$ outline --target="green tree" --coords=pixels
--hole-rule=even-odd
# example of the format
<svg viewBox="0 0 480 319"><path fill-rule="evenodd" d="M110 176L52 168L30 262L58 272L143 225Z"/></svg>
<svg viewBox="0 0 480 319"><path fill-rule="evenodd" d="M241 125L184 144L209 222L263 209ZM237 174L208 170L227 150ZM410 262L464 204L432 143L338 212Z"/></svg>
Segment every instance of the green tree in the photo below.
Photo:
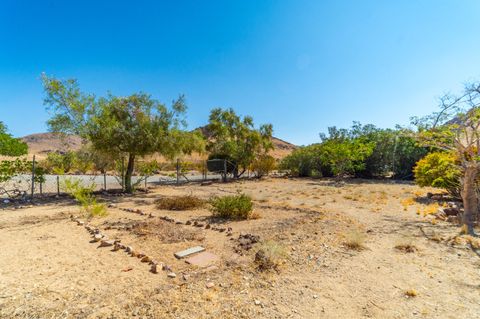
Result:
<svg viewBox="0 0 480 319"><path fill-rule="evenodd" d="M316 153L317 155L317 160L330 166L331 173L336 176L354 175L358 171L365 170L365 160L372 154L375 144L367 139L355 136L352 136L351 132L345 129L338 129L335 127L328 127L328 135L324 134L319 134L322 142Z"/></svg>
<svg viewBox="0 0 480 319"><path fill-rule="evenodd" d="M110 96L99 98L80 91L77 81L72 79L64 81L42 75L43 83L46 95L45 103L53 114L48 124L51 131L69 134L77 134L89 141L94 149L109 154L127 158L127 167L122 177L125 182L125 188L127 192L133 192L132 178L136 158L155 153L171 158L180 153L190 153L194 151L199 151L203 148L202 140L198 133L187 132L181 129L186 125L184 118L186 110L185 100L183 96L174 101L170 108L161 103L144 93L138 93L125 97Z"/></svg>
<svg viewBox="0 0 480 319"><path fill-rule="evenodd" d="M210 158L224 158L230 160L235 166L233 173L235 177L240 177L255 159L261 155L267 154L273 148L272 139L273 128L271 124L265 124L256 129L253 122L253 118L249 116L239 117L232 108L226 109L216 108L211 111L209 119L209 123L206 128L208 137L207 149L211 154Z"/></svg>
<svg viewBox="0 0 480 319"><path fill-rule="evenodd" d="M462 216L462 221L466 233L474 235L474 231L473 226L475 219L478 219L479 207L478 208L479 201L477 189L477 185L478 175L480 171L480 83L465 85L464 91L459 95L446 94L440 100L440 110L432 114L422 118L413 118L411 122L417 126L419 131L417 136L420 143L455 155L457 160L456 163L460 173L461 195L463 203L464 209Z"/></svg>
<svg viewBox="0 0 480 319"><path fill-rule="evenodd" d="M13 156L19 156L26 155L28 151L28 145L19 139L13 137L7 133L7 128L4 123L0 121L0 155Z"/></svg>

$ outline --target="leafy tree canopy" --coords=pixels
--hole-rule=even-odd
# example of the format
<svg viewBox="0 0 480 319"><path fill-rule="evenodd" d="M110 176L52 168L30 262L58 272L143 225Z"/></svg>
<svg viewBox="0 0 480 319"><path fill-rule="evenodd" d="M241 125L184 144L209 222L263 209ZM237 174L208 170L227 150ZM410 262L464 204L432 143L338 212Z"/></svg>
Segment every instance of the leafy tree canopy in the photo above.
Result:
<svg viewBox="0 0 480 319"><path fill-rule="evenodd" d="M157 153L171 158L182 153L189 153L202 150L203 144L201 136L197 133L188 132L182 129L186 126L184 116L187 109L183 95L173 102L170 108L154 99L150 95L143 93L136 93L126 97L118 97L110 94L106 97L97 98L93 95L87 94L80 91L77 81L72 79L63 81L42 74L42 79L46 95L45 103L53 114L48 123L51 131L69 134L78 134L90 142L95 150L120 157L126 156L128 160L127 166L124 176L125 185L127 192L133 192L131 179L136 157Z"/></svg>
<svg viewBox="0 0 480 319"><path fill-rule="evenodd" d="M19 139L14 138L9 134L7 132L7 128L4 123L0 121L0 155L11 156L19 156L26 155L28 151L28 145Z"/></svg>
<svg viewBox="0 0 480 319"><path fill-rule="evenodd" d="M267 153L273 148L272 139L273 128L271 124L265 124L256 129L252 117L249 116L239 117L232 108L226 109L216 108L211 111L207 128L209 139L207 146L207 150L213 155L210 157L221 158L226 158L233 162L237 168L233 175L240 176L251 163L258 157ZM241 173L237 172L241 169Z"/></svg>

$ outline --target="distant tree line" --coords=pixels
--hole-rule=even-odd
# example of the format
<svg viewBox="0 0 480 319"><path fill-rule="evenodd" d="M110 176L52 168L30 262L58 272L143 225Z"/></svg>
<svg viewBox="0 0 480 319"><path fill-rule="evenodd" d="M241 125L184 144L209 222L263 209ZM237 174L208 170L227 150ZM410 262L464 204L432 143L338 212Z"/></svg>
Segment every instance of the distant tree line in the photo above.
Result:
<svg viewBox="0 0 480 319"><path fill-rule="evenodd" d="M365 125L355 122L350 129L339 129L335 127L330 127L327 134L320 134L320 142L297 149L281 161L280 168L295 176L322 177L347 177L378 178L413 179L413 169L417 161L428 153L429 149L418 144L412 131L398 127L394 129L382 129L370 124Z"/></svg>

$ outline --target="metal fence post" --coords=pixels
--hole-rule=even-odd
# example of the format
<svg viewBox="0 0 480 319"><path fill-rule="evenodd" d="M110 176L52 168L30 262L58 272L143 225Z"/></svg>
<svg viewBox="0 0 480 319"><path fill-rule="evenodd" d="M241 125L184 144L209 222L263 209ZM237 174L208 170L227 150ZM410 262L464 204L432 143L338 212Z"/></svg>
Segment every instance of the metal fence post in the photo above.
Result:
<svg viewBox="0 0 480 319"><path fill-rule="evenodd" d="M107 191L107 184L106 177L106 173L104 173L104 191Z"/></svg>
<svg viewBox="0 0 480 319"><path fill-rule="evenodd" d="M124 157L122 157L122 161L121 174L122 175L121 177L121 181L122 193L124 190L125 186L124 171Z"/></svg>
<svg viewBox="0 0 480 319"><path fill-rule="evenodd" d="M204 161L204 165L203 180L206 181L207 179L207 169L208 171L207 163L208 162Z"/></svg>
<svg viewBox="0 0 480 319"><path fill-rule="evenodd" d="M180 161L177 157L176 170L176 182L178 186L179 183L179 177L180 165Z"/></svg>
<svg viewBox="0 0 480 319"><path fill-rule="evenodd" d="M145 176L145 191L147 191L147 182L148 176Z"/></svg>
<svg viewBox="0 0 480 319"><path fill-rule="evenodd" d="M42 184L43 184L41 180L39 183L39 186L40 196L43 196L43 189Z"/></svg>
<svg viewBox="0 0 480 319"><path fill-rule="evenodd" d="M223 180L224 178L223 182L227 182L227 161L228 160L224 159L224 171Z"/></svg>
<svg viewBox="0 0 480 319"><path fill-rule="evenodd" d="M57 174L56 178L57 184L57 196L61 195L60 194L60 186L59 177Z"/></svg>
<svg viewBox="0 0 480 319"><path fill-rule="evenodd" d="M32 166L32 173L31 190L31 197L33 201L34 192L35 182L35 155L33 155Z"/></svg>

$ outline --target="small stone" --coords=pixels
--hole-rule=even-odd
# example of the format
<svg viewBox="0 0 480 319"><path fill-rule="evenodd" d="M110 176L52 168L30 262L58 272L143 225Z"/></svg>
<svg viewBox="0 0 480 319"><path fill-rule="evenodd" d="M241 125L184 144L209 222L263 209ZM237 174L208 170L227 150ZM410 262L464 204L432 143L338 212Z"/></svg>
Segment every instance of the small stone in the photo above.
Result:
<svg viewBox="0 0 480 319"><path fill-rule="evenodd" d="M146 263L151 261L152 259L148 256L144 256L143 258L142 256L141 262L142 262Z"/></svg>
<svg viewBox="0 0 480 319"><path fill-rule="evenodd" d="M105 247L112 246L114 245L114 241L112 240L101 240L101 243L99 247Z"/></svg>
<svg viewBox="0 0 480 319"><path fill-rule="evenodd" d="M254 302L256 306L257 304L257 306L261 305L261 302L259 300L255 300Z"/></svg>
<svg viewBox="0 0 480 319"><path fill-rule="evenodd" d="M214 287L216 285L212 282L207 282L206 284L206 288L210 288L209 289Z"/></svg>
<svg viewBox="0 0 480 319"><path fill-rule="evenodd" d="M190 279L190 275L186 274L182 274L184 275L182 276L184 281L188 281Z"/></svg>
<svg viewBox="0 0 480 319"><path fill-rule="evenodd" d="M208 223L205 227L205 229L210 229L211 227L210 223L209 225Z"/></svg>
<svg viewBox="0 0 480 319"><path fill-rule="evenodd" d="M170 278L176 278L176 274L174 272L170 272L166 275Z"/></svg>
<svg viewBox="0 0 480 319"><path fill-rule="evenodd" d="M168 265L162 265L162 270L170 272L172 272L172 270L170 266Z"/></svg>
<svg viewBox="0 0 480 319"><path fill-rule="evenodd" d="M99 234L95 234L93 240L95 242L96 242L100 241L103 237L103 235Z"/></svg>
<svg viewBox="0 0 480 319"><path fill-rule="evenodd" d="M127 253L131 253L133 250L133 248L131 246L127 246L125 249Z"/></svg>
<svg viewBox="0 0 480 319"><path fill-rule="evenodd" d="M193 223L189 220L184 224L189 225L191 225Z"/></svg>
<svg viewBox="0 0 480 319"><path fill-rule="evenodd" d="M152 264L150 270L152 273L157 274L159 269L159 266L156 264Z"/></svg>
<svg viewBox="0 0 480 319"><path fill-rule="evenodd" d="M83 221L77 221L77 225L81 226L85 224L84 223Z"/></svg>
<svg viewBox="0 0 480 319"><path fill-rule="evenodd" d="M318 298L318 295L313 295L313 298L316 299Z"/></svg>

